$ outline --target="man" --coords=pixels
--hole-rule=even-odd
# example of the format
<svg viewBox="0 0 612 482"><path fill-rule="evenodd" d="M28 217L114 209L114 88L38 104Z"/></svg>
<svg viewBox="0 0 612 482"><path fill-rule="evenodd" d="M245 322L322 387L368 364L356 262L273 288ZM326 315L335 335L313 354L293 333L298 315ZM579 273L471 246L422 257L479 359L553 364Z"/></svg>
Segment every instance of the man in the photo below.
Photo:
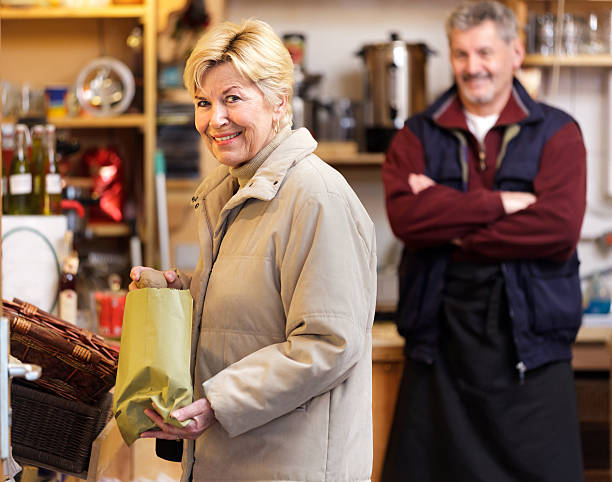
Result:
<svg viewBox="0 0 612 482"><path fill-rule="evenodd" d="M501 4L489 1L463 4L452 13L446 25L455 84L427 110L410 118L389 146L383 171L388 214L393 231L405 244L400 270L400 297L397 322L405 341L406 362L384 468L384 481L452 482L463 481L538 481L584 481L570 350L581 321L581 298L576 249L586 202L586 152L578 125L567 113L532 100L514 75L525 56L513 12Z"/></svg>

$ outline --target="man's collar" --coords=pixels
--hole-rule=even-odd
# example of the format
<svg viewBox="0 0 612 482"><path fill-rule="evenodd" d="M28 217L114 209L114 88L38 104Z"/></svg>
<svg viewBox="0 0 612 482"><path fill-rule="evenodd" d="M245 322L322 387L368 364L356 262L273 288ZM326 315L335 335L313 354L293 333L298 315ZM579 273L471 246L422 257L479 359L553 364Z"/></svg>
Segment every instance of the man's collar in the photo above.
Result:
<svg viewBox="0 0 612 482"><path fill-rule="evenodd" d="M426 112L437 125L448 129L459 129L468 130L462 104L457 91L457 86L454 85L444 93ZM517 79L514 79L512 91L506 106L502 110L495 125L506 125L524 122L528 119L534 119L540 117L540 109L536 102L531 99Z"/></svg>

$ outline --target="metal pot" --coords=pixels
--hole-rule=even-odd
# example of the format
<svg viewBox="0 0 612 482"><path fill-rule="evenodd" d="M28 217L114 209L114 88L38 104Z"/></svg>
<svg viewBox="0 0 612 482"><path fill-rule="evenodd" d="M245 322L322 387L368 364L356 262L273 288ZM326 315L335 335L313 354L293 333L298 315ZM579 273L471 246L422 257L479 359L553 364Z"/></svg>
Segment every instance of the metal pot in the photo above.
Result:
<svg viewBox="0 0 612 482"><path fill-rule="evenodd" d="M424 43L409 44L401 40L396 33L392 33L389 42L365 45L358 54L363 58L365 66L365 76L364 123L366 130L366 148L370 151L384 151L394 132L402 127L405 121L411 114L424 109L426 105L425 72L427 55L432 52Z"/></svg>

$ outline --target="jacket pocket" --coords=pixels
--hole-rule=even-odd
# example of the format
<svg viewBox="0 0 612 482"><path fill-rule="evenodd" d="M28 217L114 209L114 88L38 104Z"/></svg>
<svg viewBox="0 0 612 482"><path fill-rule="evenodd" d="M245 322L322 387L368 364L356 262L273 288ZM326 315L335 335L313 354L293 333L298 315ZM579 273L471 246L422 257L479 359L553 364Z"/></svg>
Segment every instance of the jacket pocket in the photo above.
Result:
<svg viewBox="0 0 612 482"><path fill-rule="evenodd" d="M528 277L526 284L533 315L533 330L537 333L547 333L555 331L554 338L572 341L581 322L582 314L582 305L581 288L578 274L579 262L575 254L571 259L563 263L557 263L549 261L534 261L528 263Z"/></svg>

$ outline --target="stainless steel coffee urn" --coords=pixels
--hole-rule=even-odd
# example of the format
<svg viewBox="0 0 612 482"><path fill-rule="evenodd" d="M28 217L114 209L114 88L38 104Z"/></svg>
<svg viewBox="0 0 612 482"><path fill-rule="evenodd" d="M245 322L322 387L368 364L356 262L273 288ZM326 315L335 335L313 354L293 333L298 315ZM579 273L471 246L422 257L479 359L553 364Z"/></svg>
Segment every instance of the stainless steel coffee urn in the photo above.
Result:
<svg viewBox="0 0 612 482"><path fill-rule="evenodd" d="M394 133L403 126L406 119L413 113L423 110L426 106L426 65L427 57L431 50L423 43L410 44L402 41L396 33L392 33L389 42L364 45L358 54L364 59L365 73L364 122L366 151L379 152L385 151Z"/></svg>

